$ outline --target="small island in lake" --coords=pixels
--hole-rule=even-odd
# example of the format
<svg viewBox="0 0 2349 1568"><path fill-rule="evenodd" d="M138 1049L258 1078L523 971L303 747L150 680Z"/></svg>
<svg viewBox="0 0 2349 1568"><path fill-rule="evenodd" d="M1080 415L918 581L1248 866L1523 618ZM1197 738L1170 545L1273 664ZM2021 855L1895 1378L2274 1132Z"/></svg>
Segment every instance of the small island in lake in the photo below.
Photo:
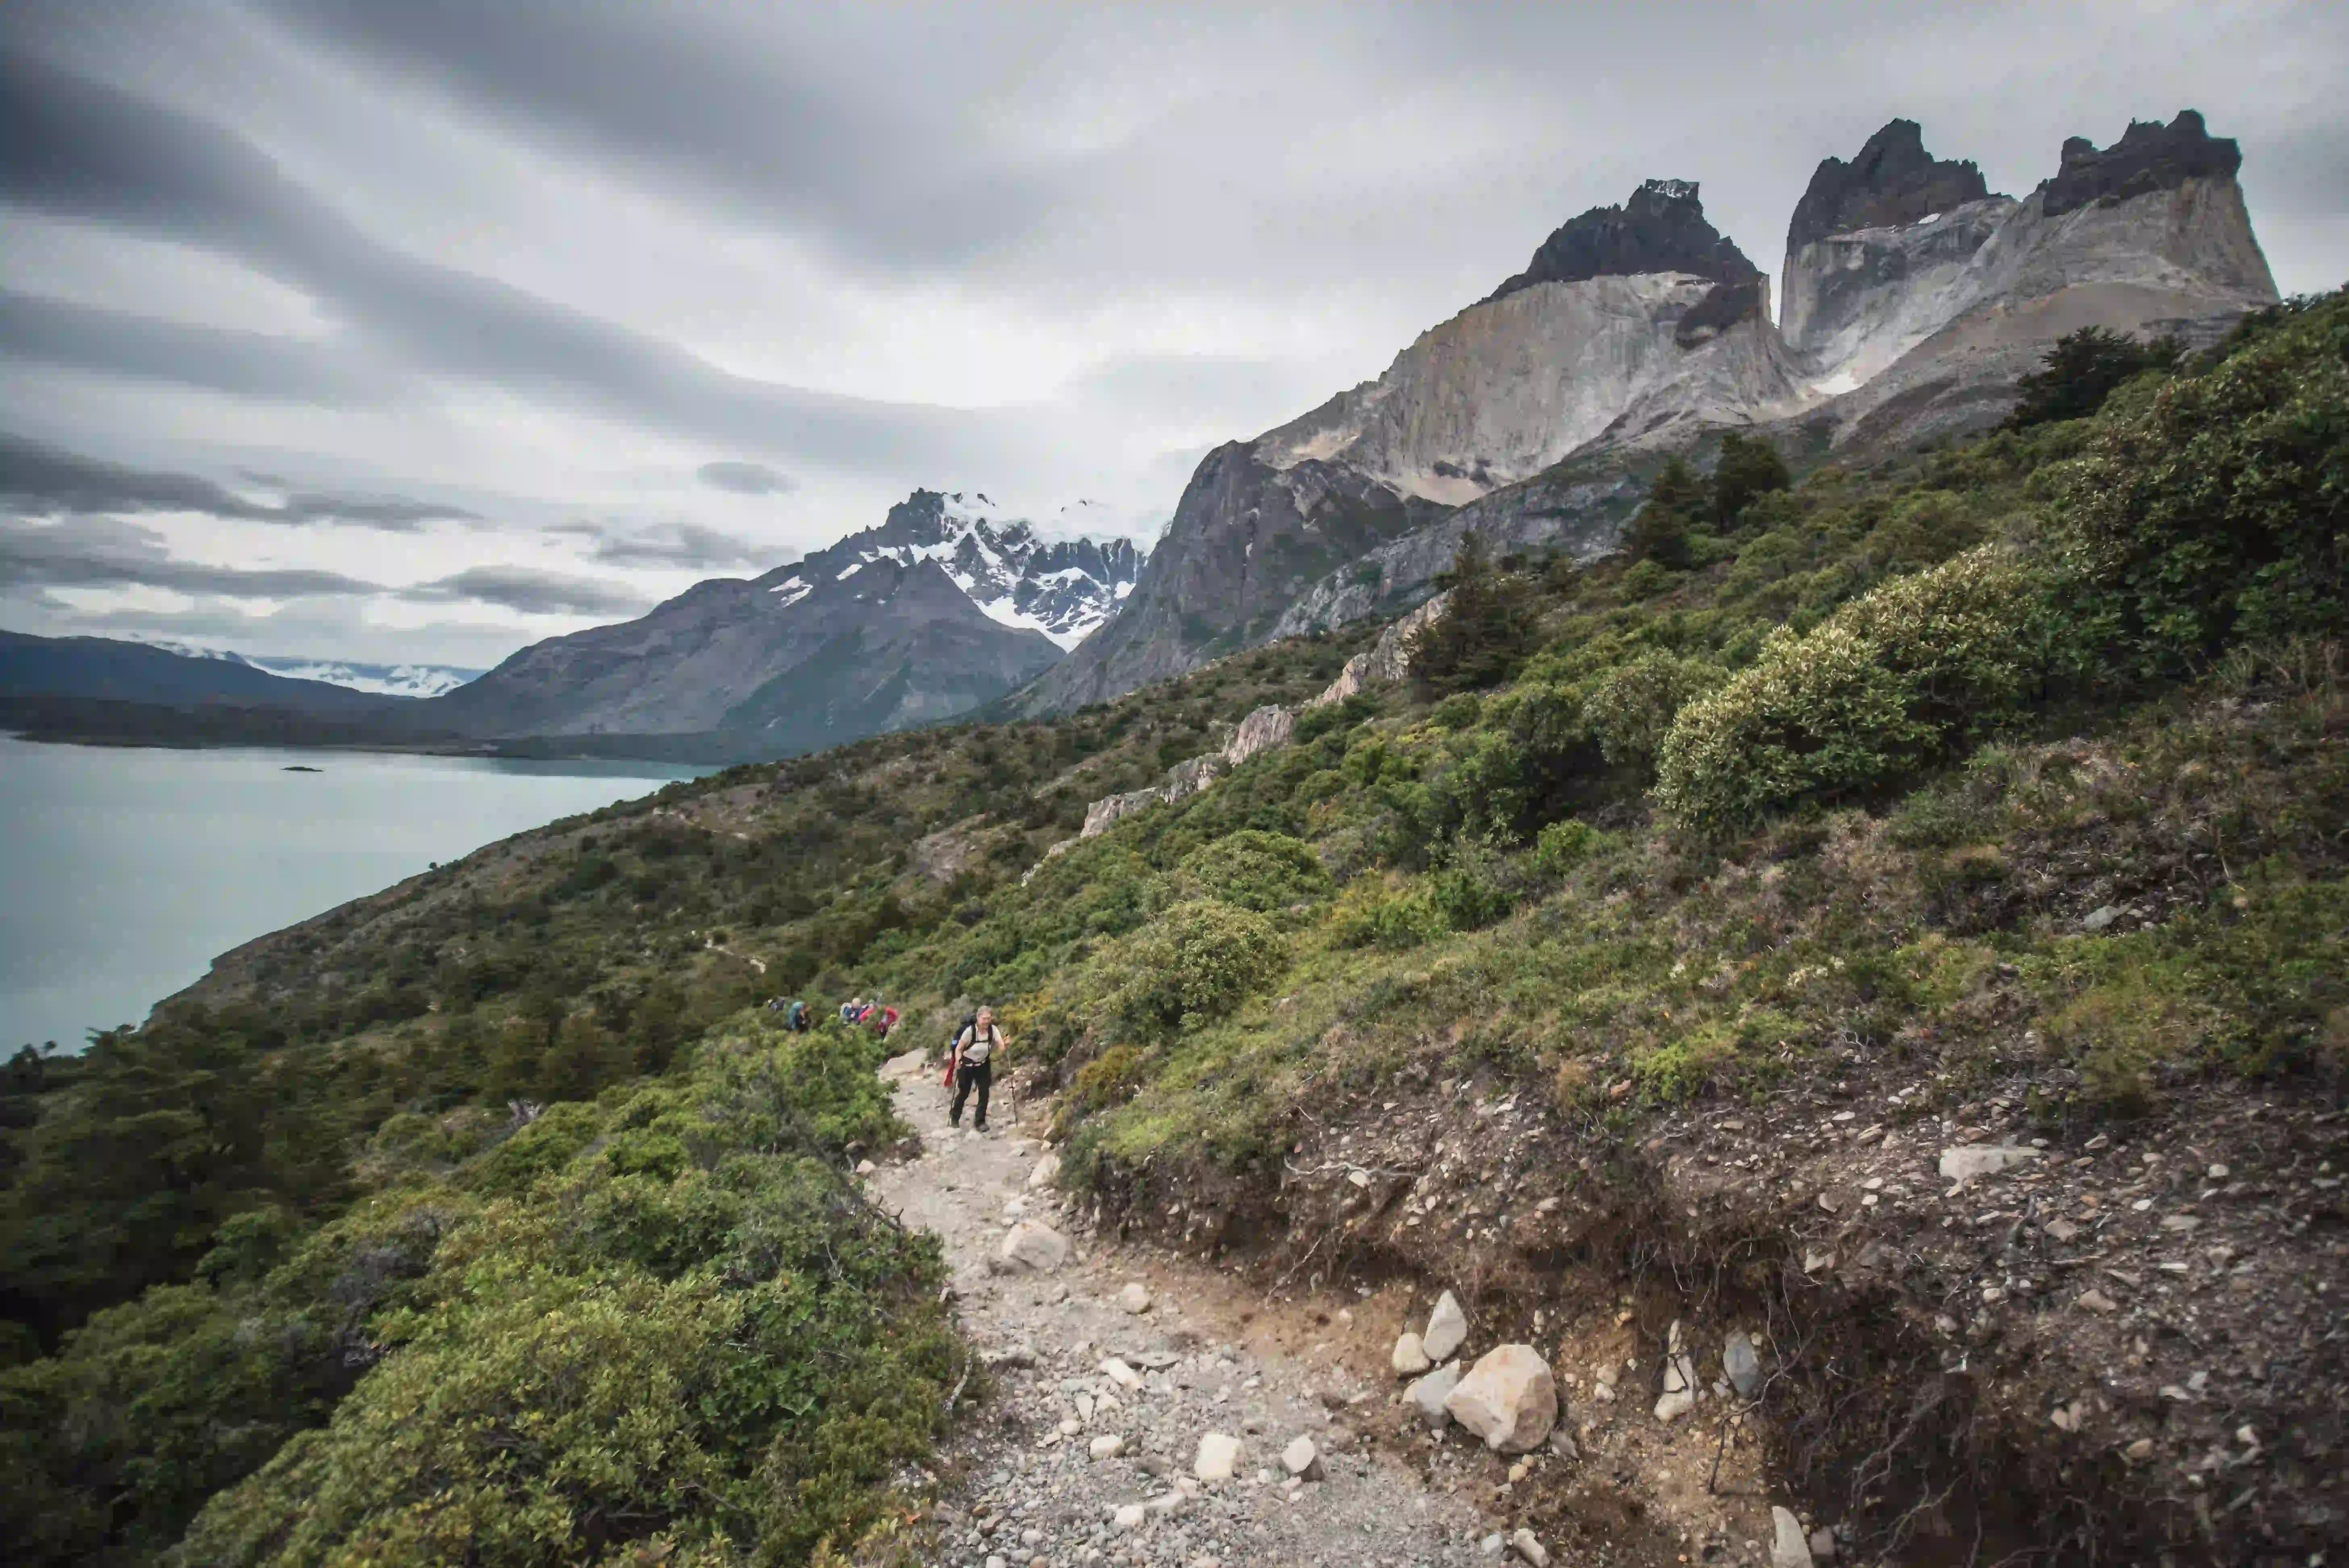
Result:
<svg viewBox="0 0 2349 1568"><path fill-rule="evenodd" d="M289 772L303 773L320 773L324 770L318 768L303 765L287 765L282 770Z"/></svg>

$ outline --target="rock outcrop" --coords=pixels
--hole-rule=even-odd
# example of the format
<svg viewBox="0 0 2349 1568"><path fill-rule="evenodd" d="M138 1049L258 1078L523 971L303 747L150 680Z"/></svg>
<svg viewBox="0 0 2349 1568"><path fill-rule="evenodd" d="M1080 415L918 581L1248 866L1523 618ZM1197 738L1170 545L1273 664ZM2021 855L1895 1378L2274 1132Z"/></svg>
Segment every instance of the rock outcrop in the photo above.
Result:
<svg viewBox="0 0 2349 1568"><path fill-rule="evenodd" d="M1438 594L1387 627L1370 649L1351 656L1332 683L1313 699L1309 706L1326 706L1369 690L1399 683L1408 673L1411 652L1420 631L1444 614L1449 594Z"/></svg>
<svg viewBox="0 0 2349 1568"><path fill-rule="evenodd" d="M1249 712L1220 748L1175 764L1161 784L1092 800L1078 838L1054 843L1045 851L1048 860L1085 839L1098 836L1124 818L1160 804L1171 804L1210 787L1226 773L1261 753L1288 745L1296 727L1296 714L1277 705L1266 705ZM1319 707L1363 691L1400 682L1407 672L1412 644L1420 629L1443 614L1449 595L1438 595L1387 628L1371 649L1350 659L1334 681L1306 706ZM1022 877L1023 885L1036 875L1041 861Z"/></svg>
<svg viewBox="0 0 2349 1568"><path fill-rule="evenodd" d="M2040 187L2043 214L2052 219L2092 203L2124 201L2141 195L2181 188L2189 181L2233 181L2240 169L2240 151L2233 139L2210 138L2200 112L2189 108L2180 111L2168 125L2133 121L2112 148L2099 150L2087 138L2069 137L2061 148L2059 172Z"/></svg>
<svg viewBox="0 0 2349 1568"><path fill-rule="evenodd" d="M1124 817L1154 805L1176 801L1207 788L1225 773L1265 750L1286 745L1295 727L1295 715L1277 705L1266 705L1247 714L1220 750L1202 754L1174 766L1163 784L1098 799L1090 803L1079 839L1093 838Z"/></svg>

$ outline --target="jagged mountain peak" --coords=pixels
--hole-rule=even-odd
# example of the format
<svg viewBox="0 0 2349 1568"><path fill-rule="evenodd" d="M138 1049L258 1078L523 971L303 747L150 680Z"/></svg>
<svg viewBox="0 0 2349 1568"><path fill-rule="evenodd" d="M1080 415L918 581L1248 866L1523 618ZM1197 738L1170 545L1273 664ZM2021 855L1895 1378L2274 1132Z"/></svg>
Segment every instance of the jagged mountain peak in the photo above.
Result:
<svg viewBox="0 0 2349 1568"><path fill-rule="evenodd" d="M1078 537L1044 540L1029 520L1006 514L986 492L918 489L890 509L881 525L848 536L790 568L776 570L759 581L789 604L809 596L823 582L844 580L879 561L907 568L933 561L988 618L1010 628L1038 630L1063 649L1073 647L1112 614L1139 577L1143 553L1128 540Z"/></svg>
<svg viewBox="0 0 2349 1568"><path fill-rule="evenodd" d="M2053 217L2105 200L2125 200L2152 191L2176 189L2190 178L2233 179L2240 170L2242 156L2235 139L2209 137L2201 113L2185 108L2168 123L2132 120L2120 139L2108 149L2099 150L2085 137L2069 137L2062 146L2058 173L2040 185L2043 215Z"/></svg>
<svg viewBox="0 0 2349 1568"><path fill-rule="evenodd" d="M1720 284L1736 284L1760 276L1759 269L1704 217L1697 181L1653 179L1643 181L1624 204L1595 206L1556 229L1536 252L1526 270L1507 280L1487 298L1489 303L1541 283L1573 283L1598 277L1673 273L1692 274Z"/></svg>
<svg viewBox="0 0 2349 1568"><path fill-rule="evenodd" d="M1820 161L1791 219L1787 241L1789 252L1831 234L1911 223L1990 195L1979 167L1971 160L1937 160L1925 149L1919 122L1896 117L1872 135L1850 162L1831 156Z"/></svg>

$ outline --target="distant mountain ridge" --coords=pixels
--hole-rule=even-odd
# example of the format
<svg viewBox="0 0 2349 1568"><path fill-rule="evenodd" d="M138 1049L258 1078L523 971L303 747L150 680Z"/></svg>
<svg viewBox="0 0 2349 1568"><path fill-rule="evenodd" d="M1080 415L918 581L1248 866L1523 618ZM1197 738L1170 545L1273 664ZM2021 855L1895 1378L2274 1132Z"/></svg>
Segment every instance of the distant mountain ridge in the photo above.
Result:
<svg viewBox="0 0 2349 1568"><path fill-rule="evenodd" d="M235 654L97 637L52 638L0 631L0 695L145 704L169 707L274 707L309 716L345 718L387 717L416 707L411 698L357 689L344 684L272 672Z"/></svg>
<svg viewBox="0 0 2349 1568"><path fill-rule="evenodd" d="M1141 572L1143 553L1126 540L1043 539L1030 522L1004 515L984 494L919 490L891 508L882 522L754 579L707 580L636 620L544 640L520 651L485 676L429 704L431 722L480 737L656 736L729 732L777 756L956 717L1033 679L1110 616Z"/></svg>
<svg viewBox="0 0 2349 1568"><path fill-rule="evenodd" d="M129 640L187 657L237 663L291 679L315 681L380 696L424 698L443 695L484 673L481 669L416 662L384 664L304 656L253 655L161 638L134 636Z"/></svg>

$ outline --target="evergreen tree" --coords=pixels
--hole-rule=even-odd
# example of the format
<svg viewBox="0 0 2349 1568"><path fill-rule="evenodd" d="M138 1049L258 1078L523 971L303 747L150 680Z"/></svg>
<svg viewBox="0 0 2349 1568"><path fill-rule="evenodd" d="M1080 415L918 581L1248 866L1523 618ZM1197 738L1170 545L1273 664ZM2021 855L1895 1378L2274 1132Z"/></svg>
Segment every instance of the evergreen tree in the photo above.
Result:
<svg viewBox="0 0 2349 1568"><path fill-rule="evenodd" d="M2170 369L2179 362L2183 349L2176 339L2166 337L2145 343L2105 328L2089 325L2064 336L2043 357L2041 368L2019 379L2020 400L2005 422L2005 428L2020 430L2042 423L2086 418L2097 412L2112 391L2132 377L2149 369Z"/></svg>
<svg viewBox="0 0 2349 1568"><path fill-rule="evenodd" d="M1509 678L1530 650L1535 633L1534 609L1528 585L1521 575L1495 571L1481 537L1472 530L1463 537L1449 580L1450 599L1445 613L1419 634L1413 644L1410 672L1422 696L1430 698L1496 686Z"/></svg>
<svg viewBox="0 0 2349 1568"><path fill-rule="evenodd" d="M1655 561L1658 564L1675 569L1686 568L1690 560L1688 535L1694 520L1702 514L1705 502L1704 482L1678 456L1670 459L1652 482L1648 499L1633 520L1626 543L1634 561Z"/></svg>
<svg viewBox="0 0 2349 1568"><path fill-rule="evenodd" d="M1725 435L1713 476L1711 511L1716 528L1730 529L1749 502L1764 493L1789 489L1792 478L1786 464L1774 446L1764 438L1731 432Z"/></svg>

